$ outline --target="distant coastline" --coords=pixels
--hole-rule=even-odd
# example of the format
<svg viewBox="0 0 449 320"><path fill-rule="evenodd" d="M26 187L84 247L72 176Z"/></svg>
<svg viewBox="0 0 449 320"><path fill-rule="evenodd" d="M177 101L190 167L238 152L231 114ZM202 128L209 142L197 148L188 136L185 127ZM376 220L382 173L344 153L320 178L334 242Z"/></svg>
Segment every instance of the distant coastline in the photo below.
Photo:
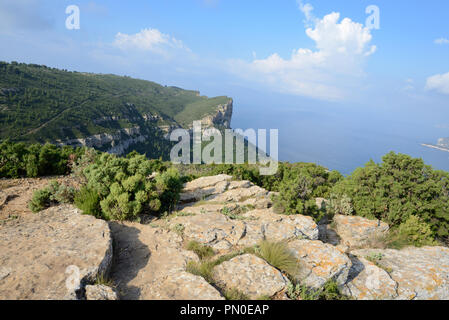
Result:
<svg viewBox="0 0 449 320"><path fill-rule="evenodd" d="M422 143L421 145L425 147L431 148L447 152L449 152L449 149L441 146L429 144L426 144Z"/></svg>

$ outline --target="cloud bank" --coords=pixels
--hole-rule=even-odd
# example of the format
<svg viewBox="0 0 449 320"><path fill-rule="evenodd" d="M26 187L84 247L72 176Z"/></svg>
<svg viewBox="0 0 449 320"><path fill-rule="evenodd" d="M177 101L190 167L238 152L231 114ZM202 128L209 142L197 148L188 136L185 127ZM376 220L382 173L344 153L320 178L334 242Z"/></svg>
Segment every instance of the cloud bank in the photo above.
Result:
<svg viewBox="0 0 449 320"><path fill-rule="evenodd" d="M433 43L441 45L445 44L449 44L449 39L444 38L440 38L433 41L435 42Z"/></svg>
<svg viewBox="0 0 449 320"><path fill-rule="evenodd" d="M334 12L327 15L320 19L313 16L313 6L299 2L299 9L305 14L307 28L306 35L315 42L315 50L304 48L294 49L289 59L282 58L277 52L264 59L254 60L250 62L239 60L230 61L231 69L238 75L246 79L264 84L270 88L283 93L287 93L325 100L342 100L352 91L351 87L356 84L358 79L364 75L363 65L367 57L376 52L376 46L370 44L372 39L371 30L347 18L340 20L340 13Z"/></svg>
<svg viewBox="0 0 449 320"><path fill-rule="evenodd" d="M116 35L113 45L125 51L131 50L132 51L136 50L164 55L168 54L170 50L182 50L190 52L190 49L185 46L182 41L161 32L157 29L144 29L135 34L127 34L119 32Z"/></svg>

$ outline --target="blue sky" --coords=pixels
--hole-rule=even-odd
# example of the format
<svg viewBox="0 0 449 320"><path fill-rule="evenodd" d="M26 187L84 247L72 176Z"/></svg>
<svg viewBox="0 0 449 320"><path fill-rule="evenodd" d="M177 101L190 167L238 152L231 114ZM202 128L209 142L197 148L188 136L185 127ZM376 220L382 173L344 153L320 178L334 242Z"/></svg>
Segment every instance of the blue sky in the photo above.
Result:
<svg viewBox="0 0 449 320"><path fill-rule="evenodd" d="M402 0L389 1L385 0L285 0L279 1L257 0L144 0L140 1L68 0L1 0L0 5L0 60L38 63L71 70L123 74L189 89L196 89L207 95L229 95L242 102L240 108L273 108L278 107L265 101L277 101L286 105L301 108L320 108L324 106L397 116L404 116L417 123L425 117L435 119L435 126L449 126L449 2L445 0L416 1ZM80 30L66 30L66 7L73 4L80 7ZM380 11L380 30L366 29L365 22L367 15L365 10L368 5L376 5ZM253 99L260 102L255 106L248 105Z"/></svg>

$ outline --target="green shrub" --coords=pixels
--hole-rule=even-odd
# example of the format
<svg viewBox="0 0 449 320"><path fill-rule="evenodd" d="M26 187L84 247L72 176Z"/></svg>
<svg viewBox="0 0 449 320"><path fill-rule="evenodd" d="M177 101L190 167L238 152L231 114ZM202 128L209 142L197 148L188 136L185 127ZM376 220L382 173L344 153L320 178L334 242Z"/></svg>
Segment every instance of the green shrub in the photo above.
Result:
<svg viewBox="0 0 449 320"><path fill-rule="evenodd" d="M429 224L422 221L416 216L412 215L407 221L401 224L397 229L392 231L390 237L389 242L389 246L396 248L400 248L408 245L412 245L418 247L429 245L438 245L439 243L435 240Z"/></svg>
<svg viewBox="0 0 449 320"><path fill-rule="evenodd" d="M63 184L62 185L58 185L58 187L52 195L51 200L59 203L66 204L73 203L74 201L75 192L76 192L74 188Z"/></svg>
<svg viewBox="0 0 449 320"><path fill-rule="evenodd" d="M57 180L52 180L45 188L35 191L33 195L32 199L29 204L29 208L34 212L40 211L48 207L52 204L62 203L64 204L73 203L75 192L74 188L70 187L66 185L61 185Z"/></svg>
<svg viewBox="0 0 449 320"><path fill-rule="evenodd" d="M328 280L321 289L314 289L308 288L303 284L297 284L289 283L287 287L287 295L290 299L297 300L348 300L348 297L344 296L340 291L336 282L332 280Z"/></svg>
<svg viewBox="0 0 449 320"><path fill-rule="evenodd" d="M276 185L275 191L279 192L278 196L273 196L274 208L277 213L290 215L295 214L299 214L312 216L318 222L324 215L324 211L318 209L315 202L315 198L320 197L328 197L331 189L336 182L343 178L337 171L330 172L323 167L312 164L297 163L295 164L285 164L282 166L281 179Z"/></svg>
<svg viewBox="0 0 449 320"><path fill-rule="evenodd" d="M81 148L73 148L67 146L60 148L50 144L41 145L39 144L33 144L17 143L7 140L0 143L0 177L10 178L29 177L47 176L68 174L70 171L70 163L71 159L75 159L83 152Z"/></svg>
<svg viewBox="0 0 449 320"><path fill-rule="evenodd" d="M432 167L425 165L422 159L415 159L406 155L391 152L383 157L382 163L378 164L371 161L362 168L358 168L349 176L334 186L333 191L338 198L346 194L351 200L355 215L361 216L371 219L378 219L388 223L393 230L408 222L406 226L401 227L401 237L417 244L430 237L434 239L438 238L445 239L449 238L449 173L432 169ZM412 215L418 217L421 223L425 223L430 229L430 235L428 229L422 224L418 224L415 218L408 221ZM412 232L417 232L415 240Z"/></svg>
<svg viewBox="0 0 449 320"><path fill-rule="evenodd" d="M77 192L74 198L75 205L85 214L94 216L98 218L102 218L102 215L100 207L100 198L97 192L93 190L86 187L82 187L80 191Z"/></svg>
<svg viewBox="0 0 449 320"><path fill-rule="evenodd" d="M139 155L134 153L126 158L122 158L109 154L102 154L96 158L94 163L86 166L82 173L86 182L87 187L92 191L96 191L100 198L100 205L102 213L102 217L108 220L134 220L140 213L146 213L159 214L166 211L170 212L175 206L179 198L179 194L182 187L181 179L176 169L172 168L166 169L160 160L147 160L144 155ZM159 169L166 170L153 177L152 173Z"/></svg>
<svg viewBox="0 0 449 320"><path fill-rule="evenodd" d="M49 207L51 203L50 201L51 193L49 189L50 188L43 188L45 189L36 190L33 194L31 201L29 203L29 207L31 211L35 213L43 210Z"/></svg>
<svg viewBox="0 0 449 320"><path fill-rule="evenodd" d="M161 203L160 211L172 211L179 200L179 196L183 186L178 170L174 168L170 168L155 177L157 191L159 195L159 199Z"/></svg>
<svg viewBox="0 0 449 320"><path fill-rule="evenodd" d="M328 208L330 213L332 214L351 215L353 214L354 210L352 204L352 200L345 194L344 194L339 197L334 194L331 194L331 195Z"/></svg>

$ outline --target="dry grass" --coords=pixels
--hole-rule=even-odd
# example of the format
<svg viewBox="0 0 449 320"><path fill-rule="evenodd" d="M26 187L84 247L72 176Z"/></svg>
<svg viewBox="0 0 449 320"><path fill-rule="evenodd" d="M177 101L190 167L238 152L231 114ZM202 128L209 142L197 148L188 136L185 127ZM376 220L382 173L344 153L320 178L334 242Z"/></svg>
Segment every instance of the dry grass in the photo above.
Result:
<svg viewBox="0 0 449 320"><path fill-rule="evenodd" d="M257 254L271 265L276 268L284 272L293 277L297 274L298 268L298 261L297 259L290 250L285 242L278 242L262 241L259 245L257 252Z"/></svg>
<svg viewBox="0 0 449 320"><path fill-rule="evenodd" d="M190 241L187 245L187 250L189 250L195 252L201 260L214 256L215 254L214 250L210 247L202 244L196 241Z"/></svg>

